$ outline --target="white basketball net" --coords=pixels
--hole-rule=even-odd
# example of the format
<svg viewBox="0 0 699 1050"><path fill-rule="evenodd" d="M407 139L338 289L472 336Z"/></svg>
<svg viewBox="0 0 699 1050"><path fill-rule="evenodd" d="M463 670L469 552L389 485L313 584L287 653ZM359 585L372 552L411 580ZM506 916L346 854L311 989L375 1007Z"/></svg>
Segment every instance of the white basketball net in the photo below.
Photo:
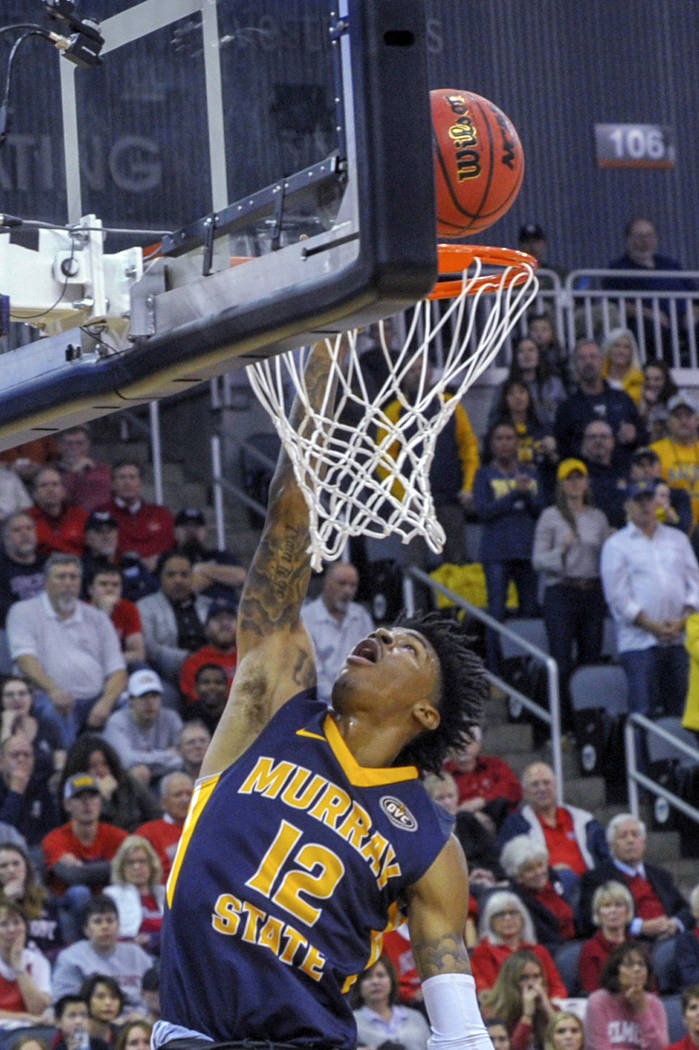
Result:
<svg viewBox="0 0 699 1050"><path fill-rule="evenodd" d="M512 283L513 267L506 267L469 295L469 290L482 274L483 263L478 257L462 275L461 293L446 303L435 321L431 300L420 301L411 311L405 343L398 352L385 344L382 325L381 346L388 375L378 391L370 390L362 371L356 329L325 341L331 359L328 386L320 411L312 411L303 375L311 347L269 358L247 367L251 385L270 417L293 464L295 476L310 509L311 566L319 571L324 561L339 558L350 536L366 535L377 539L398 534L404 544L421 535L433 551L439 554L446 538L436 516L428 478L437 438L466 391L493 362L507 336L536 295L538 284L532 267L518 263L519 277ZM428 379L430 346L441 333L444 362L441 374ZM304 412L298 430L287 419L289 391L299 398ZM407 395L402 388L404 376L419 361L420 373L416 391ZM383 409L397 398L402 408L397 422L390 420ZM480 331L475 329L486 310L478 307L485 295L488 313ZM337 381L335 397L329 394Z"/></svg>

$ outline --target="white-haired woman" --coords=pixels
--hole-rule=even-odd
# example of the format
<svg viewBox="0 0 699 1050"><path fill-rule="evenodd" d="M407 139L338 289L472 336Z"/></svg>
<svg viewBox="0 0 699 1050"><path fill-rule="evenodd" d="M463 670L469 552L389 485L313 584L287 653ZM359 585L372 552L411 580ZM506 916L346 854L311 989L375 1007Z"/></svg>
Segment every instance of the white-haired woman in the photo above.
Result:
<svg viewBox="0 0 699 1050"><path fill-rule="evenodd" d="M625 885L615 880L611 880L598 887L592 898L592 921L598 929L594 936L583 943L579 963L579 979L581 987L586 994L596 990L600 987L600 978L605 963L614 948L628 940L633 940L628 928L634 916L634 903L631 893Z"/></svg>
<svg viewBox="0 0 699 1050"><path fill-rule="evenodd" d="M626 328L620 327L611 330L601 347L604 357L603 375L611 386L624 391L633 399L637 406L640 405L643 392L644 375L641 369L638 344L632 331Z"/></svg>
<svg viewBox="0 0 699 1050"><path fill-rule="evenodd" d="M549 856L545 845L534 842L526 835L518 835L505 844L500 857L501 865L511 882L513 890L526 906L532 918L537 941L553 954L566 941L574 939L576 935L574 911L564 897L564 888L554 869L549 866Z"/></svg>
<svg viewBox="0 0 699 1050"><path fill-rule="evenodd" d="M125 939L131 939L153 955L159 953L165 889L162 883L162 868L158 857L149 841L142 836L130 835L122 843L112 861L112 884L104 890L115 901L118 911L120 936Z"/></svg>
<svg viewBox="0 0 699 1050"><path fill-rule="evenodd" d="M479 925L480 941L472 951L472 968L479 995L494 986L499 970L506 959L519 949L527 949L539 958L546 974L548 998L553 999L567 998L567 990L550 954L544 946L537 943L532 920L527 908L514 892L506 890L498 890L489 895L481 911Z"/></svg>

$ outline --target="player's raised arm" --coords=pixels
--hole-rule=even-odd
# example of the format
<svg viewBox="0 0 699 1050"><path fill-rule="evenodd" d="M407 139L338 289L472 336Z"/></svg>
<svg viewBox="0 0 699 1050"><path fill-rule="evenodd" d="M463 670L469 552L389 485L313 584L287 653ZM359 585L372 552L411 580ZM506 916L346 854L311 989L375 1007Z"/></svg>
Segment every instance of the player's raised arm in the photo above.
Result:
<svg viewBox="0 0 699 1050"><path fill-rule="evenodd" d="M410 888L408 900L408 920L413 954L422 984L423 996L431 1027L429 1050L492 1050L492 1043L481 1017L464 937L468 908L469 887L466 861L459 842L452 836L423 877Z"/></svg>
<svg viewBox="0 0 699 1050"><path fill-rule="evenodd" d="M239 607L237 635L238 665L231 693L202 767L202 775L218 772L244 751L280 706L293 695L315 684L316 678L312 643L300 617L301 605L306 596L310 576L309 531L309 512L304 496L296 481L290 459L282 447L269 492L267 514L261 538L248 572ZM311 404L320 404L327 385L328 357L324 344L319 343L311 354L304 373ZM291 423L298 426L298 414L295 405L291 415Z"/></svg>

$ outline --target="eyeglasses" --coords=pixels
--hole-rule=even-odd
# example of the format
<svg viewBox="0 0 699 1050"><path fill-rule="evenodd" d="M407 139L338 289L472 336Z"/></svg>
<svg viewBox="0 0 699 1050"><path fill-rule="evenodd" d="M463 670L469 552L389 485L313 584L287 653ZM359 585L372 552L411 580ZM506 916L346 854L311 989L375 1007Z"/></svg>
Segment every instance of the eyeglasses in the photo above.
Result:
<svg viewBox="0 0 699 1050"><path fill-rule="evenodd" d="M503 917L514 916L520 916L520 912L515 908L510 908L497 912L493 914L492 919L498 919Z"/></svg>
<svg viewBox="0 0 699 1050"><path fill-rule="evenodd" d="M125 861L126 865L134 865L149 864L148 858L130 858Z"/></svg>

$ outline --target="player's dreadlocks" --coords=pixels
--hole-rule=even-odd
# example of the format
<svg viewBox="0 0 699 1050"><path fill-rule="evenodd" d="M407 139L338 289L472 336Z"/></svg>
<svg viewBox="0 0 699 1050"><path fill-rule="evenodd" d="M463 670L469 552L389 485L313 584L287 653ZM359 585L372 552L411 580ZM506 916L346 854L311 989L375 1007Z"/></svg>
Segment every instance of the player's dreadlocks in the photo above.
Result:
<svg viewBox="0 0 699 1050"><path fill-rule="evenodd" d="M438 706L441 718L439 727L435 730L423 732L402 749L394 762L396 766L414 764L422 771L439 773L449 750L460 748L471 739L470 728L480 723L488 688L483 663L471 647L463 626L456 621L433 612L400 618L396 626L413 630L422 635L431 644L439 660L441 675L441 689Z"/></svg>

